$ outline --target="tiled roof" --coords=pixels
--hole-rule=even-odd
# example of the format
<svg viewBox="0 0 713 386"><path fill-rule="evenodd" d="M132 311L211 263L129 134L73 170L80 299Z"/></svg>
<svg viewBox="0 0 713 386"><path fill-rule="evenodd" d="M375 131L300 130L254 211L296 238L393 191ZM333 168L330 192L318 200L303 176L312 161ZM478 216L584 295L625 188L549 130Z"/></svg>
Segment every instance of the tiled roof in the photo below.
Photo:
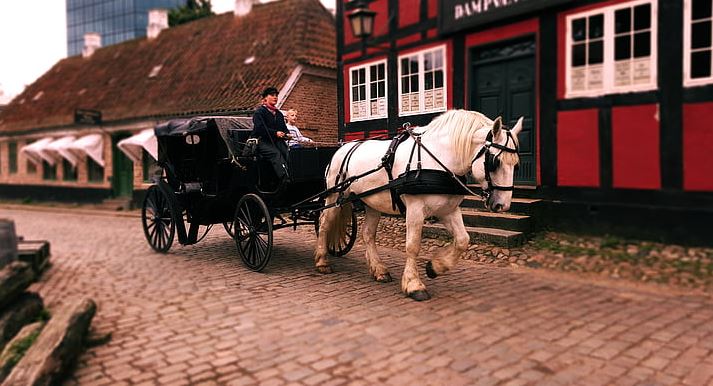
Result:
<svg viewBox="0 0 713 386"><path fill-rule="evenodd" d="M78 56L63 59L13 100L0 115L0 132L68 125L74 122L74 112L77 108L101 111L103 120L110 121L143 117L159 117L183 114L188 115L252 109L258 102L260 90L269 85L283 86L296 66L302 64L336 69L336 36L334 18L317 0L281 0L252 6L252 11L244 17L235 17L231 12L198 20L162 31L153 41L142 38L99 49L89 58Z"/></svg>

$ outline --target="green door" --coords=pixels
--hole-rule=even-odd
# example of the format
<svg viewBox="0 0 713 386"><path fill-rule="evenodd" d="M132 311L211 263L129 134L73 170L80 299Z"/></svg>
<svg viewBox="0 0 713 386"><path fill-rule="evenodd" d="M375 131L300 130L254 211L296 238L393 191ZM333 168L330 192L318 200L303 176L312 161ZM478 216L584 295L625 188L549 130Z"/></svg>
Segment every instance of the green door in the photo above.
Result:
<svg viewBox="0 0 713 386"><path fill-rule="evenodd" d="M535 38L529 38L524 40L512 41L502 44L475 47L471 51L471 72L469 108L483 113L491 118L502 116L505 124L509 127L513 127L520 116L524 117L523 128L518 137L520 148L520 162L519 169L515 177L515 183L519 185L536 185L535 130Z"/></svg>
<svg viewBox="0 0 713 386"><path fill-rule="evenodd" d="M129 132L112 135L113 172L112 183L112 192L114 197L131 197L133 193L133 162L117 147L117 143L121 140L130 136Z"/></svg>

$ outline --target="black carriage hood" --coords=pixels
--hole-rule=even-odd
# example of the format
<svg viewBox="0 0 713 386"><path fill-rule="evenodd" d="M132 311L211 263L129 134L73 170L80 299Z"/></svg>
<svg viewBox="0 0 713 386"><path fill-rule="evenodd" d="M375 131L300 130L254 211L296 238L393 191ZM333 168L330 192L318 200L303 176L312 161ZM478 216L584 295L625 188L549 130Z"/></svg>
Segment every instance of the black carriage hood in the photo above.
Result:
<svg viewBox="0 0 713 386"><path fill-rule="evenodd" d="M156 137L175 136L183 136L189 134L206 130L213 123L222 131L229 129L252 130L253 123L251 117L233 116L210 116L208 117L196 117L188 119L174 119L157 125L154 130Z"/></svg>

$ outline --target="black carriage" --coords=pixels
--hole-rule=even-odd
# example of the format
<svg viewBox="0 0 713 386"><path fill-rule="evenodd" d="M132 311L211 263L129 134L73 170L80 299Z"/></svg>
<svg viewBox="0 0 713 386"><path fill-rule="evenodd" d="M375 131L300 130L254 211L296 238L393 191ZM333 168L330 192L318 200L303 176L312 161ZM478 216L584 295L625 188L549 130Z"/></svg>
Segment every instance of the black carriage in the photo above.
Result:
<svg viewBox="0 0 713 386"><path fill-rule="evenodd" d="M278 181L268 161L259 158L254 152L254 140L250 139L252 124L250 117L198 117L184 120L174 120L158 125L155 129L158 145L158 162L162 172L147 192L142 209L142 224L147 241L155 251L164 253L170 249L176 236L181 245L195 244L203 238L214 224L221 224L236 243L238 253L246 266L256 272L264 269L272 256L273 230L310 224L317 231L320 212L324 206L324 170L338 147L308 147L291 149L288 158L289 180ZM330 254L337 256L345 255L352 247L356 237L356 217L353 216L345 239L339 245L330 247Z"/></svg>

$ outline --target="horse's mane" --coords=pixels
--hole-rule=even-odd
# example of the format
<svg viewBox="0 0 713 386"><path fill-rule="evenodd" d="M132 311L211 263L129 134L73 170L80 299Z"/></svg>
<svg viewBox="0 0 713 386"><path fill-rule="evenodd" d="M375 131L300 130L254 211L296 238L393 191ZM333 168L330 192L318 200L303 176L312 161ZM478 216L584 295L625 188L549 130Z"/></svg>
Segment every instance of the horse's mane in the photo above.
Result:
<svg viewBox="0 0 713 386"><path fill-rule="evenodd" d="M473 140L476 131L486 128L492 128L494 122L486 116L478 112L458 109L460 110L449 110L433 119L428 125L415 131L422 133L424 139L433 137L436 138L444 135L450 138L454 150L460 158L462 164L470 164L472 158L478 145Z"/></svg>

